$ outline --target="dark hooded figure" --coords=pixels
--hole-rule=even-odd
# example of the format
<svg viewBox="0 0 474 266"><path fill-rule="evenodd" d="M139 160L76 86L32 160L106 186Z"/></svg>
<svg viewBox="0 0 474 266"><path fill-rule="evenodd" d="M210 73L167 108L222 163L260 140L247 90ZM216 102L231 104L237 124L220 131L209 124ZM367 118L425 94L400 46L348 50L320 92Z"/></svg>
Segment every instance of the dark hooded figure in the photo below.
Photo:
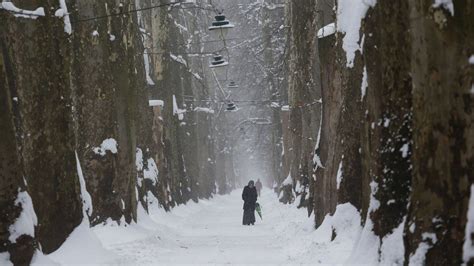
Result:
<svg viewBox="0 0 474 266"><path fill-rule="evenodd" d="M243 225L250 225L250 224L254 225L255 221L255 211L257 199L257 191L254 185L254 181L250 180L248 184L244 189L242 194L242 198L244 201L243 210L244 208L243 221Z"/></svg>

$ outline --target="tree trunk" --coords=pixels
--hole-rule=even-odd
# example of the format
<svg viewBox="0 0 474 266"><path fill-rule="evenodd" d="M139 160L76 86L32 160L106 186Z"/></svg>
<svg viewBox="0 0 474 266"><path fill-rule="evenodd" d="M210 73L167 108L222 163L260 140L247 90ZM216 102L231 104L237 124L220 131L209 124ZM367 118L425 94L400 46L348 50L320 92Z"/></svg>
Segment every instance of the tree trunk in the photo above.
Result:
<svg viewBox="0 0 474 266"><path fill-rule="evenodd" d="M94 205L91 223L96 224L105 222L109 218L120 223L121 219L128 223L136 219L136 200L135 191L137 170L135 161L137 142L137 131L136 118L138 114L138 94L141 90L140 97L146 97L142 90L136 88L144 86L143 75L136 74L136 64L140 65L137 52L140 51L138 29L136 25L136 19L133 15L119 16L115 15L96 21L83 21L76 24L74 37L75 55L74 82L77 92L78 136L79 156L83 163L83 170ZM122 6L116 5L113 0L106 3L95 3L88 1L81 1L77 3L80 18L96 17L105 14L112 14L122 12L133 7L130 2L121 2ZM104 146L107 142L111 143L112 147ZM143 67L139 67L140 73L143 74Z"/></svg>
<svg viewBox="0 0 474 266"><path fill-rule="evenodd" d="M2 54L9 59L10 65L6 65L6 73L11 73L8 83L18 92L19 110L21 121L21 154L25 179L27 183L38 219L38 226L36 232L36 236L44 253L50 253L56 250L82 219L82 202L80 196L79 181L76 169L74 127L72 111L72 90L70 77L71 67L71 48L69 36L64 30L64 22L51 13L59 8L59 3L52 5L47 1L22 1L21 8L33 10L40 6L44 8L46 14L36 19L17 18L5 11L0 14L1 18L6 24L1 33L6 48Z"/></svg>
<svg viewBox="0 0 474 266"><path fill-rule="evenodd" d="M317 13L316 0L307 0L290 3L291 43L290 59L291 63L289 69L290 77L288 81L289 85L290 125L291 138L290 142L292 163L291 162L290 173L293 180L293 188L298 190L298 194L302 192L306 195L306 187L312 174L312 156L316 142L316 137L320 128L321 110L320 102L321 90L317 42L316 32L306 30L315 27ZM303 205L308 204L303 201Z"/></svg>
<svg viewBox="0 0 474 266"><path fill-rule="evenodd" d="M26 206L21 205L25 203L17 203L18 193L25 193L26 185L24 182L20 158L18 151L15 126L14 123L14 111L17 107L16 94L14 84L9 83L7 76L12 76L12 73L7 73L5 65L10 64L7 58L7 53L3 37L4 29L4 25L0 25L0 185L0 253L9 252L10 260L16 265L25 265L29 264L34 253L36 243L33 235L23 234L11 240L11 232L10 228L16 221Z"/></svg>
<svg viewBox="0 0 474 266"><path fill-rule="evenodd" d="M163 100L165 104L162 113L164 128L163 136L164 142L165 162L164 171L167 175L167 179L173 202L180 204L184 203L191 198L189 177L186 175L183 154L184 149L182 141L186 132L181 127L185 125L176 112L175 108L184 109L183 100L184 86L190 80L185 80L179 74L187 71L180 63L172 59L173 53L179 54L182 48L179 44L182 40L179 31L175 25L176 20L179 18L177 9L159 8L153 11L154 20L152 26L152 37L155 42L155 46L153 59L156 82L156 91L152 94L154 98ZM164 0L159 3L170 3ZM176 106L174 107L174 101L176 101Z"/></svg>
<svg viewBox="0 0 474 266"><path fill-rule="evenodd" d="M417 0L409 2L412 54L411 68L413 81L413 146L413 186L405 233L405 253L406 263L421 245L428 245L425 263L429 265L434 264L461 264L467 210L474 169L473 145L474 141L472 103L473 99L472 88L474 74L473 69L468 60L473 53L474 41L474 1L454 1L454 16L445 6L434 7L432 1L424 0Z"/></svg>
<svg viewBox="0 0 474 266"><path fill-rule="evenodd" d="M366 103L367 107L364 130L365 136L361 151L366 168L363 175L372 179L378 188L374 196L380 204L378 208L370 213L374 226L373 231L382 239L400 225L406 216L410 190L411 178L412 112L410 64L410 46L408 32L409 18L408 1L379 1L366 15L364 26L365 39L364 43L365 75L366 82L363 82L361 90L367 90L367 96L359 98ZM369 185L365 182L365 192ZM368 199L368 193L364 193L365 198Z"/></svg>

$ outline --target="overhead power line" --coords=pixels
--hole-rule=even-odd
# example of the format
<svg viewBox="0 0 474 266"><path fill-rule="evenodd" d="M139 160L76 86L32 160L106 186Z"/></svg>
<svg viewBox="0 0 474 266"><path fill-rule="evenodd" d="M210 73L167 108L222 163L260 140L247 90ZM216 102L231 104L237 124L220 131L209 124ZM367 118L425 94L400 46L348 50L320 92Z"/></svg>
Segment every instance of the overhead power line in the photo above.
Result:
<svg viewBox="0 0 474 266"><path fill-rule="evenodd" d="M217 53L218 53L218 51L210 52L174 52L167 51L163 52L152 52L140 53L143 54L165 54L182 55L213 55Z"/></svg>
<svg viewBox="0 0 474 266"><path fill-rule="evenodd" d="M116 13L113 13L101 16L85 18L78 18L80 19L73 21L76 22L84 22L107 18L117 16L134 13L142 11L150 10L158 8L167 7L180 6L181 4L192 3L190 2L170 2L172 3L168 3L156 5L148 7L133 9L128 10ZM182 9L189 9L194 8L211 11L214 11L214 9L204 7L200 6L191 6L193 7L179 8Z"/></svg>

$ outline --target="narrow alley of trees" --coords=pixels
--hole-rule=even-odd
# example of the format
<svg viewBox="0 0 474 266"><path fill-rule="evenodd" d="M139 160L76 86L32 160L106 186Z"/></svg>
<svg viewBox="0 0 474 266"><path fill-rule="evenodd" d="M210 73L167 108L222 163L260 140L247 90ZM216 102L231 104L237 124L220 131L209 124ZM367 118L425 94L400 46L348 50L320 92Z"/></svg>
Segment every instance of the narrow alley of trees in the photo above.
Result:
<svg viewBox="0 0 474 266"><path fill-rule="evenodd" d="M137 222L137 210L158 207L170 212L176 206L230 192L253 179L260 178L277 193L282 204L294 203L298 208L306 208L316 228L343 206L349 206L358 212L363 230L360 240L360 254L372 253L378 263L444 265L474 264L474 186L474 115L472 111L474 95L474 0L200 0L188 1L152 0L11 0L2 0L0 6L0 253L16 265L28 265L36 252L49 254L60 248L74 229L85 222L92 226L109 223L124 225ZM209 28L220 24L219 15L226 15L230 33L213 35ZM394 243L399 252L389 257L386 246ZM334 226L332 240L339 234Z"/></svg>

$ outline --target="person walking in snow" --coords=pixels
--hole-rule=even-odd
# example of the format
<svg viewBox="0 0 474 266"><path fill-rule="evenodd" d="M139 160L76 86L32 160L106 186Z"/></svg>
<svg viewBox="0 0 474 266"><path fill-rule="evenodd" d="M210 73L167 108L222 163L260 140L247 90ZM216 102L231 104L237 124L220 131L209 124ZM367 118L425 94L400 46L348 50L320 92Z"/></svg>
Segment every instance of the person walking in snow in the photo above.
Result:
<svg viewBox="0 0 474 266"><path fill-rule="evenodd" d="M259 178L255 184L256 189L258 194L258 197L260 197L261 190L262 188L262 184Z"/></svg>
<svg viewBox="0 0 474 266"><path fill-rule="evenodd" d="M243 225L250 225L250 224L254 225L256 219L255 218L255 213L257 198L257 191L254 185L254 181L250 180L247 186L245 186L242 194L242 198L244 202L243 209L244 210L243 217Z"/></svg>

